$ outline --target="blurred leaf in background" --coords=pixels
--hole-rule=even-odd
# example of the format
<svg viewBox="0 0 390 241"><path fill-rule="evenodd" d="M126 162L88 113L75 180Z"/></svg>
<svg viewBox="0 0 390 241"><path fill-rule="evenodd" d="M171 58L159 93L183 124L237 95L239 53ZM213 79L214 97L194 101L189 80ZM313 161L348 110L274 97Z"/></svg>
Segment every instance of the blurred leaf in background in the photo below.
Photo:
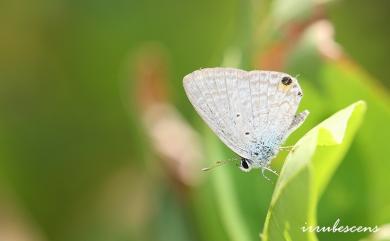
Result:
<svg viewBox="0 0 390 241"><path fill-rule="evenodd" d="M259 240L258 233L262 231L274 185L255 172L243 173L233 166L226 166L209 173L198 173L201 166L235 156L210 133L186 99L182 86L182 77L197 68L227 65L250 69L280 70L298 76L305 93L300 109L311 110L310 118L288 140L287 145L293 144L305 133L328 116L349 104L361 99L367 102L366 119L320 201L318 212L318 225L327 225L340 217L343 223L370 226L390 223L390 197L387 171L390 167L388 141L390 134L390 119L386 57L390 55L387 24L390 20L388 1L339 0L329 1L250 0L182 1L117 1L7 0L0 3L0 196L0 240L73 240ZM319 240L357 240L366 236L360 233L346 234L319 233ZM272 162L278 170L282 165L286 154L282 154Z"/></svg>

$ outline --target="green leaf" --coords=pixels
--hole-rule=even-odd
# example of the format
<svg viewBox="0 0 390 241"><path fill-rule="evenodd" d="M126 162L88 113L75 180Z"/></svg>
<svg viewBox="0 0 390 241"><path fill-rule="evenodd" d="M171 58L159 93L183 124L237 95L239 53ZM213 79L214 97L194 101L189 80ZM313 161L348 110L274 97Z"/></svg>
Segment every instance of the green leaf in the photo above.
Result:
<svg viewBox="0 0 390 241"><path fill-rule="evenodd" d="M390 241L390 224L386 224L378 228L377 232L372 233L367 236L369 237L359 240L362 241Z"/></svg>
<svg viewBox="0 0 390 241"><path fill-rule="evenodd" d="M287 158L283 167L274 191L271 203L261 237L263 241L294 240L300 241L311 240L317 240L315 233L302 231L302 227L312 226L316 225L316 207L320 196L327 184L330 178L345 154L362 120L363 114L365 113L366 105L364 101L359 101L336 113L315 127L299 140Z"/></svg>
<svg viewBox="0 0 390 241"><path fill-rule="evenodd" d="M360 99L364 99L367 103L368 109L365 116L365 120L360 129L351 151L343 164L344 172L344 176L338 178L334 184L335 189L342 188L341 192L348 193L342 200L347 204L342 207L333 208L330 205L321 211L321 217L328 217L322 220L327 220L341 212L345 212L349 214L344 216L344 222L352 222L355 220L362 220L368 225L384 224L390 222L390 193L386 190L390 190L390 184L388 181L388 171L390 168L388 141L390 136L390 129L387 127L390 122L390 101L389 96L385 89L374 79L358 66L350 62L345 61L329 62L323 66L320 81L322 88L326 93L325 99L330 107L338 109L342 106ZM347 186L351 184L351 179L355 174L364 178L355 179L352 183L357 184L356 180L359 180L359 188L351 190L346 190ZM329 190L328 200L332 198L338 191Z"/></svg>

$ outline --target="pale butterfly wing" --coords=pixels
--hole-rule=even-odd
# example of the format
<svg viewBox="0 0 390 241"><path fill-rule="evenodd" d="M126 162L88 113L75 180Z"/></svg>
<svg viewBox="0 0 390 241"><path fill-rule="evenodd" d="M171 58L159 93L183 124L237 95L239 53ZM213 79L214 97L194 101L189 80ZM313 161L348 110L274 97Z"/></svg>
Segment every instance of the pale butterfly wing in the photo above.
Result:
<svg viewBox="0 0 390 241"><path fill-rule="evenodd" d="M225 144L240 156L249 159L254 159L264 145L274 149L272 154L276 154L280 144L286 139L288 135L302 123L307 115L305 112L295 115L298 106L302 96L302 91L296 79L284 73L269 71L247 71L231 68L209 68L195 71L184 77L184 87L188 98L202 118ZM288 77L291 82L286 85L281 82L284 77Z"/></svg>
<svg viewBox="0 0 390 241"><path fill-rule="evenodd" d="M237 74L229 76L230 72L230 68L225 71L216 71L217 69L206 69L195 71L184 78L184 87L187 95L190 101L202 118L208 125L225 144L240 156L248 156L248 150L241 139L237 127L236 123L231 115L239 108L237 101L237 92L232 87L236 85L237 79Z"/></svg>

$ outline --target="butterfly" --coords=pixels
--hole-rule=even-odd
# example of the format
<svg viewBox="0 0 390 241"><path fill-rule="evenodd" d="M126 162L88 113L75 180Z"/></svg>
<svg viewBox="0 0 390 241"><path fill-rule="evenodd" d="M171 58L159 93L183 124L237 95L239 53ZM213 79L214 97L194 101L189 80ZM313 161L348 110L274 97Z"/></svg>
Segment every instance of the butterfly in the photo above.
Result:
<svg viewBox="0 0 390 241"><path fill-rule="evenodd" d="M247 172L254 168L261 168L264 175L264 170L273 171L269 167L272 159L277 155L287 137L303 123L309 114L308 110L296 114L300 102L303 97L303 93L296 78L284 73L272 71L262 71L258 70L248 71L232 68L217 67L197 70L185 76L183 80L184 89L191 103L200 116L225 145L240 156L241 161L239 166L242 171Z"/></svg>

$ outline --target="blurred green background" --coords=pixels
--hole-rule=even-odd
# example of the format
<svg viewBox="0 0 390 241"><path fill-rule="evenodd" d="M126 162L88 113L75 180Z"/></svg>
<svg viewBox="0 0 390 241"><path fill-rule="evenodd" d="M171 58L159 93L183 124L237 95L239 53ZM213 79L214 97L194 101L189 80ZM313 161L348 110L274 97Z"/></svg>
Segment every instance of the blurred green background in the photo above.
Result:
<svg viewBox="0 0 390 241"><path fill-rule="evenodd" d="M390 1L336 0L332 1L292 0L255 1L243 0L188 1L184 0L140 1L4 0L0 5L0 241L15 241L184 240L259 240L275 182L266 181L258 172L242 173L232 164L202 174L200 169L222 158L234 158L235 154L222 145L199 118L187 99L182 86L182 76L202 67L229 66L251 69L279 70L298 76L305 94L300 109L309 109L311 113L304 125L290 137L287 144L293 144L307 131L334 112L359 99L366 100L368 107L366 117L353 144L322 197L318 210L318 224L331 227L338 217L344 225L380 226L390 222L390 150L389 71L390 41ZM367 237L368 233L319 233L319 240L358 240ZM273 163L276 170L280 170L285 154L281 154ZM226 172L225 178L214 178L221 171Z"/></svg>

